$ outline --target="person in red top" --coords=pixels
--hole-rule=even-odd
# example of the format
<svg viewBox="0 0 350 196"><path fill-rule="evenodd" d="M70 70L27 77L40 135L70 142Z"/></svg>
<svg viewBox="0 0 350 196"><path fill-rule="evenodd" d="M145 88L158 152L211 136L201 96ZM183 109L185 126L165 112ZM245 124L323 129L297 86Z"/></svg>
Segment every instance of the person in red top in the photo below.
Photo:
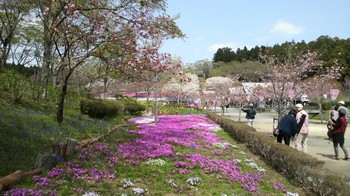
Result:
<svg viewBox="0 0 350 196"><path fill-rule="evenodd" d="M349 158L348 152L344 144L344 136L346 129L347 125L347 121L345 115L346 115L346 111L343 109L339 109L338 112L339 112L339 116L337 120L333 120L334 123L333 128L332 134L333 140L333 145L335 153L335 155L334 159L339 160L338 151L338 144L339 144L343 151L345 155L345 156L344 160L348 160Z"/></svg>

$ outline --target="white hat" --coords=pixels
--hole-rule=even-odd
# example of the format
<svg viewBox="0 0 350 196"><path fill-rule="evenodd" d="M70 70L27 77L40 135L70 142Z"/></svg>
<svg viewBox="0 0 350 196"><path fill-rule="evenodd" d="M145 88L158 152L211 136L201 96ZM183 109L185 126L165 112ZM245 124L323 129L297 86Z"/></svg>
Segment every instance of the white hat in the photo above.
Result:
<svg viewBox="0 0 350 196"><path fill-rule="evenodd" d="M296 104L295 107L296 108L303 108L303 105L299 103L300 104Z"/></svg>
<svg viewBox="0 0 350 196"><path fill-rule="evenodd" d="M338 104L345 105L345 102L343 101L339 101Z"/></svg>
<svg viewBox="0 0 350 196"><path fill-rule="evenodd" d="M254 106L253 103L249 103L249 105L247 106L253 107Z"/></svg>

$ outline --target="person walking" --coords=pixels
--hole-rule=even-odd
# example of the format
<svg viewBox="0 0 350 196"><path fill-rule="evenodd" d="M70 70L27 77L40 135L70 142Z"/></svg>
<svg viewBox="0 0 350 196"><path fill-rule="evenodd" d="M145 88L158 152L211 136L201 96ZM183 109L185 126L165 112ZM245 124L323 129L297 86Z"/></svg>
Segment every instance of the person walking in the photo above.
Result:
<svg viewBox="0 0 350 196"><path fill-rule="evenodd" d="M347 125L347 121L345 117L347 111L345 109L341 108L342 109L338 109L339 114L339 118L335 121L334 119L333 121L334 123L333 127L334 127L332 132L333 144L335 155L334 159L339 160L338 145L339 144L345 155L344 160L348 160L349 158L348 152L344 144L345 140L344 136L346 129Z"/></svg>
<svg viewBox="0 0 350 196"><path fill-rule="evenodd" d="M344 109L345 113L346 111L345 117L347 121L349 120L350 116L350 115L349 111L347 107L345 107L345 102L343 101L339 101L338 104L338 112L340 109Z"/></svg>
<svg viewBox="0 0 350 196"><path fill-rule="evenodd" d="M221 109L221 116L224 116L225 110L225 105L223 104L220 105Z"/></svg>
<svg viewBox="0 0 350 196"><path fill-rule="evenodd" d="M249 126L253 127L254 125L254 121L256 114L256 112L253 107L254 107L253 103L249 103L248 107L247 109L243 108L241 108L242 111L246 113L246 117L248 126Z"/></svg>
<svg viewBox="0 0 350 196"><path fill-rule="evenodd" d="M285 145L290 145L290 141L292 136L294 137L297 131L297 125L296 116L297 112L295 109L291 109L288 113L288 114L282 117L278 124L277 128L279 131L279 133L277 137L277 141L278 143L282 143L282 138L284 141Z"/></svg>
<svg viewBox="0 0 350 196"><path fill-rule="evenodd" d="M297 112L296 117L297 124L301 126L300 129L300 130L296 138L296 143L295 148L298 150L306 153L307 151L307 143L309 131L309 117L308 113L304 110L303 109L303 105L299 103L295 105L295 108ZM302 121L304 121L304 123L300 124L298 124Z"/></svg>

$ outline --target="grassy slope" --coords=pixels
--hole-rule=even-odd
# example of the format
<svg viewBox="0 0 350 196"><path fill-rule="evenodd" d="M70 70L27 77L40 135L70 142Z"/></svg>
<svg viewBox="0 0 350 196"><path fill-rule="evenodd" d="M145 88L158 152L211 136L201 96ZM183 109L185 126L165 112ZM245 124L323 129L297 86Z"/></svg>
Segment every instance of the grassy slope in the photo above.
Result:
<svg viewBox="0 0 350 196"><path fill-rule="evenodd" d="M79 140L99 134L106 130L109 126L111 122L92 119L81 115L77 112L73 110L66 110L66 119L60 126L55 120L55 113L47 110L30 107L25 107L17 105L12 105L5 101L0 99L0 155L1 159L0 164L0 176L6 175L17 170L28 170L33 168L38 153L51 149L53 142L61 140L65 138L74 138Z"/></svg>
<svg viewBox="0 0 350 196"><path fill-rule="evenodd" d="M241 76L253 82L257 79L256 74L258 72L264 72L264 69L262 65L256 62L248 61L246 62L241 62L243 63L236 62L222 63L224 62L217 63L217 66L211 69L210 72L210 77L217 76L223 76L225 77L229 75L234 76L240 75Z"/></svg>

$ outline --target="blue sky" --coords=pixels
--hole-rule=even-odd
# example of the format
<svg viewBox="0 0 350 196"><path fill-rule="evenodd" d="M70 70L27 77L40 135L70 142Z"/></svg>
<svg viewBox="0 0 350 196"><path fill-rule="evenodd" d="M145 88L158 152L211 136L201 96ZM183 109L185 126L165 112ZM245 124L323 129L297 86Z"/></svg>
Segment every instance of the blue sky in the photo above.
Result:
<svg viewBox="0 0 350 196"><path fill-rule="evenodd" d="M350 0L241 0L168 0L168 6L167 13L172 16L179 14L180 18L175 21L186 36L184 40L179 39L169 40L165 42L160 51L169 53L176 57L180 57L184 64L195 63L196 61L205 59L212 60L214 54L218 48L227 47L232 48L234 51L245 46L249 49L256 46L271 46L292 40L299 42L303 40L308 42L315 40L322 35L344 39L350 38Z"/></svg>

